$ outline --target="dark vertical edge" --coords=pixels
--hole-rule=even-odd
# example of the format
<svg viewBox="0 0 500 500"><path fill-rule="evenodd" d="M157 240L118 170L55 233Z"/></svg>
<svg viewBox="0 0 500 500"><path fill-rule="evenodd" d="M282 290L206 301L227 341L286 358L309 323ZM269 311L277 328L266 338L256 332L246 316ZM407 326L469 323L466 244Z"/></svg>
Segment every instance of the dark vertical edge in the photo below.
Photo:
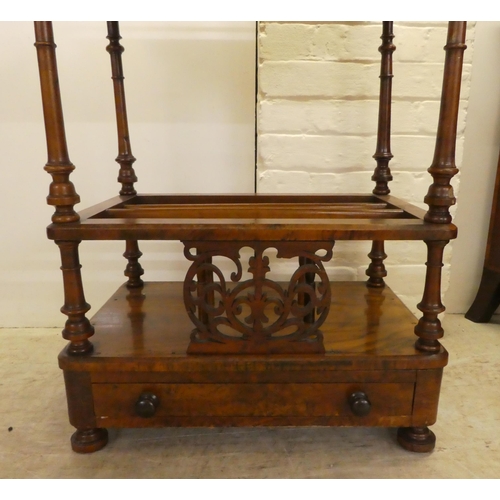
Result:
<svg viewBox="0 0 500 500"><path fill-rule="evenodd" d="M491 213L485 257L485 266L494 270L500 273L500 156L499 154L495 184L493 195Z"/></svg>
<svg viewBox="0 0 500 500"><path fill-rule="evenodd" d="M464 318L477 323L486 323L490 321L497 308L500 306L500 273L485 266L484 266L479 286L474 300L470 307L466 313Z"/></svg>
<svg viewBox="0 0 500 500"><path fill-rule="evenodd" d="M474 300L466 314L465 317L471 321L479 323L486 323L490 321L493 314L500 304L500 157L499 157L492 203L487 242L482 274L479 286Z"/></svg>
<svg viewBox="0 0 500 500"><path fill-rule="evenodd" d="M256 21L255 34L256 34L255 47L255 109L254 114L255 122L254 155L254 193L257 193L257 179L258 145L258 105L259 89L258 85L259 69L259 21Z"/></svg>

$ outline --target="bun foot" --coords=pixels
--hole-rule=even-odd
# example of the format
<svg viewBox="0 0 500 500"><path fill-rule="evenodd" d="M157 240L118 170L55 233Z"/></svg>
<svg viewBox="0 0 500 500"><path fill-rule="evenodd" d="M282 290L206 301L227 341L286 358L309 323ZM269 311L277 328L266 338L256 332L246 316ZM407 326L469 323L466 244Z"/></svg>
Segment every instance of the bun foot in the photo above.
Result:
<svg viewBox="0 0 500 500"><path fill-rule="evenodd" d="M71 437L71 445L74 452L81 453L92 453L101 449L108 443L108 433L106 429L100 428L95 428L93 429L77 430Z"/></svg>
<svg viewBox="0 0 500 500"><path fill-rule="evenodd" d="M436 437L434 433L426 427L402 427L398 429L397 438L398 443L406 450L419 453L425 453L430 452L435 448Z"/></svg>

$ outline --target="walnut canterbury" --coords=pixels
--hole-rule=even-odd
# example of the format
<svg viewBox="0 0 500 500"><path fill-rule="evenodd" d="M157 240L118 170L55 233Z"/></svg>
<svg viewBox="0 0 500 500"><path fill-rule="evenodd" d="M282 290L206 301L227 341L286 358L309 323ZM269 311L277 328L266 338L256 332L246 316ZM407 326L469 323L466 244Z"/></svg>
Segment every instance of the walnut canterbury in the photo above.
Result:
<svg viewBox="0 0 500 500"><path fill-rule="evenodd" d="M444 335L438 316L445 309L441 302L441 272L444 247L457 234L448 209L456 202L450 180L457 172L454 158L466 22L450 22L445 47L444 75L435 151L429 171L433 179L425 199L427 212L389 194L391 115L394 39L393 22L382 23L380 95L373 192L368 194L256 195L138 195L126 110L121 39L118 22L108 22L108 46L116 109L120 195L76 214L74 207L80 200L69 177L74 169L67 150L52 23L35 22L35 31L48 155L45 169L52 176L47 202L55 208L47 234L60 248L64 293L63 313L68 317L62 335L69 343L58 357L65 381L70 422L77 429L70 440L74 452L94 452L107 445L107 427L307 425L397 427L397 441L407 450L426 453L435 447L435 436L429 428L436 420L441 378L449 356L438 340ZM86 318L90 307L84 295L78 248L88 240L124 240L127 280L91 319ZM385 283L386 240L422 241L427 247L426 276L418 321ZM183 283L143 281L139 240L182 240L185 256L191 264ZM322 265L332 259L335 240L372 241L366 282L333 282ZM282 262L294 263L287 282L272 279L271 270ZM252 251L247 263L240 258L245 247ZM228 277L225 273L226 263L233 267ZM269 258L277 250L277 260Z"/></svg>

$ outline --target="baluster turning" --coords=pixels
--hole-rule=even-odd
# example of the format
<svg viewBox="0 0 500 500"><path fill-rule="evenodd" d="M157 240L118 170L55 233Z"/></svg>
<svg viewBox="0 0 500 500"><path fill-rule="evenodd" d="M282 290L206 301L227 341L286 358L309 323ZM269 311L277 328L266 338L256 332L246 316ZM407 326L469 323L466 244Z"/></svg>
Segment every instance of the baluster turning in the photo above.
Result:
<svg viewBox="0 0 500 500"><path fill-rule="evenodd" d="M123 185L119 195L133 195L137 194L133 184L138 181L135 172L132 166L136 159L132 154L131 148L125 97L123 68L121 55L124 50L120 43L119 23L116 21L108 21L107 23L109 44L106 48L110 55L111 60L112 76L114 90L119 152L116 161L120 166L118 181Z"/></svg>
<svg viewBox="0 0 500 500"><path fill-rule="evenodd" d="M47 204L55 206L55 211L52 217L52 223L70 223L79 221L79 216L74 210L74 205L81 202L73 184L69 179L70 175L75 168L69 158L67 147L61 99L55 50L56 46L54 39L52 23L48 21L35 22L35 45L37 52L42 97L43 111L47 142L48 160L44 168L52 177L52 181L47 198Z"/></svg>
<svg viewBox="0 0 500 500"><path fill-rule="evenodd" d="M434 158L432 164L428 170L434 181L424 199L425 203L430 206L424 220L427 222L447 224L453 220L448 209L457 202L450 181L458 171L455 164L455 156L456 138L464 49L465 51L466 22L453 21L449 23L447 39L447 43L445 47L446 53L440 111Z"/></svg>
<svg viewBox="0 0 500 500"><path fill-rule="evenodd" d="M383 21L382 45L378 48L381 55L380 90L377 141L376 151L373 157L377 163L372 179L376 184L372 194L379 195L386 195L391 193L387 183L393 179L389 167L389 163L393 156L391 152L390 142L391 130L391 108L392 86L393 71L392 66L392 55L396 47L392 42L394 37L393 30L393 21Z"/></svg>

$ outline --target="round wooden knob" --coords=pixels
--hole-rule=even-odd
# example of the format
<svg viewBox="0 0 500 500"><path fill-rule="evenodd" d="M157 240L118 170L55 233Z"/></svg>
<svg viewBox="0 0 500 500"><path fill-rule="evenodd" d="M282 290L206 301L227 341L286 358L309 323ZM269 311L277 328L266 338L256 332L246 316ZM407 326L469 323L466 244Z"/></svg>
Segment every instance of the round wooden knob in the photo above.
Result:
<svg viewBox="0 0 500 500"><path fill-rule="evenodd" d="M155 394L151 393L142 393L138 399L135 405L135 411L138 416L145 418L149 418L154 415L159 404L159 398Z"/></svg>
<svg viewBox="0 0 500 500"><path fill-rule="evenodd" d="M358 391L353 393L349 398L349 404L352 411L354 415L362 417L362 416L366 416L370 413L371 409L371 404L365 392Z"/></svg>

